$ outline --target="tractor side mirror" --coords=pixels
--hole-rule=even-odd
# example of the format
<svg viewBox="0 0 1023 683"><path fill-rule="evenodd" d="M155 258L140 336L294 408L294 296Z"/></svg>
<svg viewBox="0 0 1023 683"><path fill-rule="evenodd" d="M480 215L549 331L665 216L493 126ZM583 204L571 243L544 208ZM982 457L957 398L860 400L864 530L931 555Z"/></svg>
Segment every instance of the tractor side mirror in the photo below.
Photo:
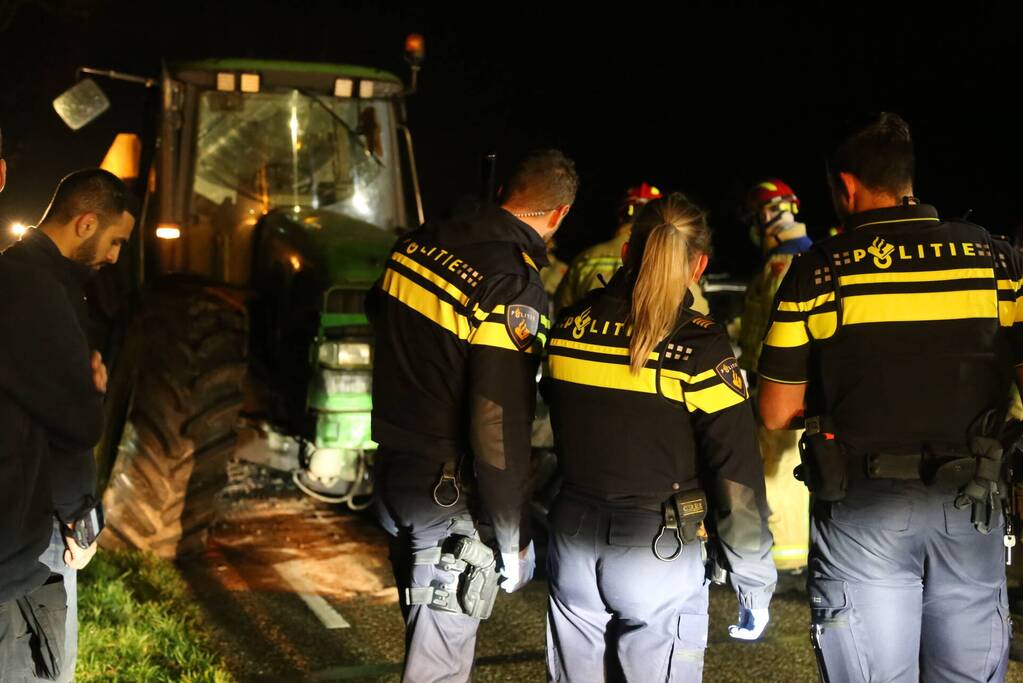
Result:
<svg viewBox="0 0 1023 683"><path fill-rule="evenodd" d="M77 130L90 123L107 110L110 106L110 102L106 95L95 81L87 78L82 80L53 100L53 105L56 112L69 128Z"/></svg>

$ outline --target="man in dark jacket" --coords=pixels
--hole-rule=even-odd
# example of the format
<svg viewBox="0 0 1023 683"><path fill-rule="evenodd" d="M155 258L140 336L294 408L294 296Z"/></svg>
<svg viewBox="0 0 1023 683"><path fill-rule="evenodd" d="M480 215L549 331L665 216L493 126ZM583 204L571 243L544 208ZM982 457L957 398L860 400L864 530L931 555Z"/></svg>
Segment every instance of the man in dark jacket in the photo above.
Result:
<svg viewBox="0 0 1023 683"><path fill-rule="evenodd" d="M496 586L482 578L498 566L504 576L503 589L512 593L531 579L535 557L528 524L528 476L536 374L548 327L548 300L539 273L546 264L546 245L574 201L578 182L573 163L558 151L532 153L511 177L502 206L483 205L466 208L449 221L426 224L398 241L383 275L370 294L368 312L377 332L373 384L373 437L378 443L377 510L383 526L393 536L392 557L406 624L405 681L463 681L470 678L478 621L489 615ZM471 506L462 493L462 465L472 463L477 494ZM481 546L477 524L484 517L491 523L497 552Z"/></svg>
<svg viewBox="0 0 1023 683"><path fill-rule="evenodd" d="M83 403L83 413L63 417L64 421L86 418L97 433L86 440L59 432L67 427L43 421L33 413L30 401L53 403L54 397L24 384L26 378L12 375L0 387L11 401L0 405L0 416L17 420L21 411L38 427L39 437L31 450L14 444L4 452L36 468L35 504L45 505L50 521L50 547L36 556L49 570L46 599L35 598L35 602L61 601L67 608L66 629L50 635L63 642L49 650L56 661L45 669L59 681L71 681L77 649L76 572L91 560L96 544L83 550L74 540L65 540L65 534L96 504L94 459L89 449L97 441L103 416L90 411L105 389L106 373L100 357L94 351L89 359L88 316L83 287L89 276L103 263L116 261L120 246L128 238L135 221L129 209L130 197L121 181L105 171L91 169L74 173L62 180L38 228L29 232L21 241L5 251L0 261L12 280L18 277L37 284L22 295L16 285L4 290L7 308L0 310L0 321L10 330L30 316L36 324L61 332L59 341L81 349L80 353L57 352L36 335L13 335L4 341L13 345L4 360L18 362L18 369L40 373L54 365L34 361L31 354L64 360L84 355L89 384L82 386L65 372L65 383L53 382L53 388L62 393L71 413L76 403ZM54 297L60 307L40 305L29 293L39 297ZM5 660L14 667L25 660L25 653L14 652ZM38 658L44 650L37 647L31 656ZM59 599L55 594L57 584L63 586ZM30 669L40 672L38 661Z"/></svg>

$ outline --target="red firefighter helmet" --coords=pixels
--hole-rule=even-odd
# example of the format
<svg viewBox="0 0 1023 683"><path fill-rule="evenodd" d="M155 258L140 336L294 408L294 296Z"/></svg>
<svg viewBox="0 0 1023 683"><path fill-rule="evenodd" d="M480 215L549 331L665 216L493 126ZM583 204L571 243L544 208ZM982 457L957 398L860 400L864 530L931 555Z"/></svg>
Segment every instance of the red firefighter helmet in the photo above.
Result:
<svg viewBox="0 0 1023 683"><path fill-rule="evenodd" d="M775 205L786 204L789 206L778 206L781 211L789 211L794 215L798 213L800 202L792 188L779 179L769 179L755 185L749 192L747 203L751 211L757 211L765 205Z"/></svg>
<svg viewBox="0 0 1023 683"><path fill-rule="evenodd" d="M623 223L631 221L635 216L639 207L653 200L662 198L664 196L658 188L643 181L640 185L629 188L620 206L620 219Z"/></svg>

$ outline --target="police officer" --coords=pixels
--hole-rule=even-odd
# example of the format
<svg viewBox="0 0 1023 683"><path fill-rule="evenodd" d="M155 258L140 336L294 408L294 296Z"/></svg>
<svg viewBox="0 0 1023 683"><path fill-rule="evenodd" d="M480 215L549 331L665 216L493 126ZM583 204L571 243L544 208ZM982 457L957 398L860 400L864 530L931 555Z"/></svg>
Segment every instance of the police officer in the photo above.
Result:
<svg viewBox="0 0 1023 683"><path fill-rule="evenodd" d="M377 335L374 381L373 439L378 442L378 515L393 539L391 556L406 622L405 681L465 681L470 676L478 621L490 615L499 567L505 591L512 592L530 581L536 561L528 521L528 477L537 367L548 333L547 300L539 274L546 262L545 242L555 233L573 203L579 181L572 161L556 150L530 153L511 175L501 207L485 205L468 208L448 221L425 224L398 242L367 304ZM478 521L488 521L499 554L480 544ZM476 495L472 509L463 488L468 470L474 474Z"/></svg>
<svg viewBox="0 0 1023 683"><path fill-rule="evenodd" d="M591 246L575 257L562 278L554 296L554 308L556 312L581 300L589 291L604 286L622 264L622 248L629 238L633 223L640 209L648 202L663 197L658 188L644 182L628 189L618 209L618 227L612 239ZM694 307L700 312L707 313L709 309L698 284L694 283L691 289L696 299Z"/></svg>
<svg viewBox="0 0 1023 683"><path fill-rule="evenodd" d="M936 210L913 199L913 149L908 125L897 115L882 112L843 137L828 161L835 207L845 220L845 231L797 258L781 287L759 365L762 385L758 404L767 427L784 428L805 411L804 469L814 495L808 587L812 618L812 638L825 681L1001 681L1006 673L1009 638L1000 510L997 499L1001 449L991 438L1005 410L1014 367L1023 362L1023 306L1018 305L1023 258L976 225L941 219Z"/></svg>
<svg viewBox="0 0 1023 683"><path fill-rule="evenodd" d="M559 681L692 681L701 679L708 624L708 589L704 560L705 520L722 565L729 567L740 606L740 622L729 630L735 638L754 639L764 630L777 573L771 559L763 476L748 393L724 328L693 310L689 287L705 269L711 240L704 213L681 194L673 194L644 206L632 231L623 266L608 284L564 311L552 331L549 352L550 376L542 389L551 407L556 447L564 473L564 486L551 511L547 655L549 678Z"/></svg>
<svg viewBox="0 0 1023 683"><path fill-rule="evenodd" d="M747 209L751 217L751 238L761 249L763 256L762 265L747 287L739 341L741 353L738 359L740 367L754 378L775 295L795 256L812 246L805 224L796 220L799 210L799 200L792 188L779 179L769 179L755 185L747 195ZM809 498L805 487L792 477L792 470L800 463L797 443L799 432L792 430L769 430L760 425L758 431L760 450L764 464L768 504L772 510L769 524L775 544L772 553L778 569L792 573L804 571L807 563L809 530Z"/></svg>

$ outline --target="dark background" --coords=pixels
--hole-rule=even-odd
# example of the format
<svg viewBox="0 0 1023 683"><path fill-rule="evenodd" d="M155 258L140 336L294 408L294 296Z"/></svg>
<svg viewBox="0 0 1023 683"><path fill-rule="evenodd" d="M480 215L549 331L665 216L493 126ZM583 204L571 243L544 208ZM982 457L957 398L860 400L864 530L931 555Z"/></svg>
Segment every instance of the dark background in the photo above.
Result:
<svg viewBox="0 0 1023 683"><path fill-rule="evenodd" d="M426 37L427 59L410 112L428 217L444 214L458 198L478 188L481 155L495 150L506 169L514 155L536 146L559 146L577 161L584 187L558 239L562 259L614 232L614 207L625 187L643 181L692 193L712 211L718 270L746 271L755 256L736 208L749 184L777 174L797 189L811 233L822 234L834 221L821 162L821 140L837 121L853 111L887 109L902 113L913 127L918 153L917 194L951 217L973 208L972 219L999 233L1012 234L1021 222L1020 50L1017 18L996 5L964 4L936 15L934 6L836 4L828 10L730 3L622 3L598 10L598 5L434 3L437 8L403 7L381 3L304 2L131 3L76 0L0 0L0 119L11 176L7 192L0 196L0 231L15 219L34 224L61 174L98 163L117 131L143 128L140 86L100 81L115 105L93 125L72 134L52 111L51 99L73 83L75 66L86 65L156 76L162 59L228 56L356 63L380 67L407 78L402 51L405 34L415 31Z"/></svg>

